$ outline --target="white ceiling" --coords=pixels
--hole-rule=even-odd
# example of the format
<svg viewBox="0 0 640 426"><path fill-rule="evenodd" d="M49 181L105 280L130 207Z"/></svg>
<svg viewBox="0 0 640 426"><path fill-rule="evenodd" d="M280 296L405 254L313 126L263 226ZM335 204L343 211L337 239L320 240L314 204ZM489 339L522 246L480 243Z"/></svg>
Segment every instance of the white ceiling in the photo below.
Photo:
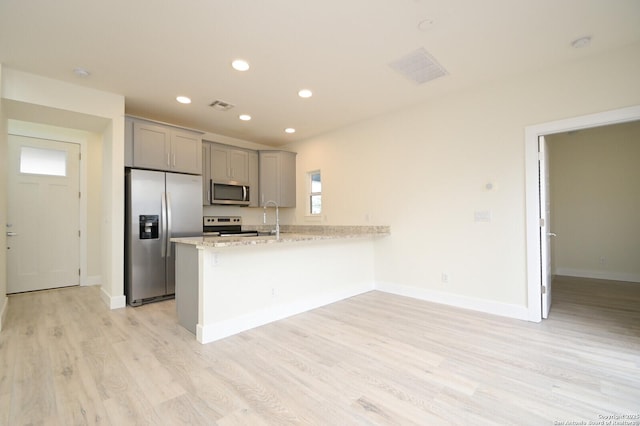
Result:
<svg viewBox="0 0 640 426"><path fill-rule="evenodd" d="M171 1L143 0L0 0L0 62L11 68L126 96L126 113L274 146L311 137L361 120L409 106L452 91L600 53L640 41L640 0L193 0ZM426 49L450 74L419 86L391 69L388 64L420 48ZM241 74L229 66L235 57L249 60L252 69ZM575 38L592 35L591 46L576 50L569 45ZM215 98L236 105L224 113L208 106ZM296 92L305 87L315 92L311 99L300 99ZM77 77L72 69L80 66L92 72L88 78ZM179 95L192 97L192 105L181 105L174 100ZM254 117L249 123L237 119L241 112ZM434 23L423 32L418 24L429 19ZM294 127L298 131L290 136L283 132L284 127Z"/></svg>

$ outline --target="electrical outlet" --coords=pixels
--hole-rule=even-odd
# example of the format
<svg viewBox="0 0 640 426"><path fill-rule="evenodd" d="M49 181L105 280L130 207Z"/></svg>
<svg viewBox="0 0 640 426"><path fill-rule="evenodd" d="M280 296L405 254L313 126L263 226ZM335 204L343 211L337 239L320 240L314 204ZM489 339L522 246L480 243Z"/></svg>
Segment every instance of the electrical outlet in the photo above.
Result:
<svg viewBox="0 0 640 426"><path fill-rule="evenodd" d="M599 261L600 265L606 265L607 262L605 257L603 256L599 258Z"/></svg>
<svg viewBox="0 0 640 426"><path fill-rule="evenodd" d="M449 283L449 275L446 273L442 273L441 275L441 279L442 283Z"/></svg>

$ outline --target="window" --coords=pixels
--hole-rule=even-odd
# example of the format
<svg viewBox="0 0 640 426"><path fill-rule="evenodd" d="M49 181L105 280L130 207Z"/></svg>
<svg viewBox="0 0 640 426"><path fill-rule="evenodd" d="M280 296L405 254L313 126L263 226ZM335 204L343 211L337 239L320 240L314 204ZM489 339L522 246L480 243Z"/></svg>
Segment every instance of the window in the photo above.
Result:
<svg viewBox="0 0 640 426"><path fill-rule="evenodd" d="M309 213L312 215L320 215L322 211L322 192L321 177L321 173L318 169L318 171L308 172L309 192Z"/></svg>
<svg viewBox="0 0 640 426"><path fill-rule="evenodd" d="M20 156L20 173L31 174L59 176L66 176L66 167L67 153L64 151L49 149L44 149L22 146Z"/></svg>

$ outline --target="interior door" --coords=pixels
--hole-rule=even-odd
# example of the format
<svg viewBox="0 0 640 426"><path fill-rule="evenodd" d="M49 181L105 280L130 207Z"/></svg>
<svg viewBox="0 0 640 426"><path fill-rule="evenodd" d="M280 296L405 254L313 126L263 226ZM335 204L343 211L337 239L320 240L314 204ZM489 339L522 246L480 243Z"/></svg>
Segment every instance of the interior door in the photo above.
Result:
<svg viewBox="0 0 640 426"><path fill-rule="evenodd" d="M80 237L79 158L80 148L78 144L12 135L8 136L9 169L8 184L7 261L7 293L14 293L78 285L80 280Z"/></svg>
<svg viewBox="0 0 640 426"><path fill-rule="evenodd" d="M556 235L551 232L550 198L549 159L549 154L544 136L540 136L538 144L539 146L539 164L540 212L541 271L542 293L542 318L548 318L552 300L551 285L552 287L551 248L551 237Z"/></svg>

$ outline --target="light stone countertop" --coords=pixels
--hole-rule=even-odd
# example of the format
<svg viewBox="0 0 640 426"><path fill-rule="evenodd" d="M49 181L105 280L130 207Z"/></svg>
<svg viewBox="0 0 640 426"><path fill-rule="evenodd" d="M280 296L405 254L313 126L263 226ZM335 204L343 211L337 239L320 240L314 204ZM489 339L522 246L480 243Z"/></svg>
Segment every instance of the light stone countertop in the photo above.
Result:
<svg viewBox="0 0 640 426"><path fill-rule="evenodd" d="M193 245L200 247L209 247L214 248L268 244L293 243L306 241L331 240L361 238L366 238L390 235L390 228L385 226L283 226L284 230L281 229L280 238L276 239L275 235L268 235L253 237L221 237L205 236L172 238L171 242Z"/></svg>

